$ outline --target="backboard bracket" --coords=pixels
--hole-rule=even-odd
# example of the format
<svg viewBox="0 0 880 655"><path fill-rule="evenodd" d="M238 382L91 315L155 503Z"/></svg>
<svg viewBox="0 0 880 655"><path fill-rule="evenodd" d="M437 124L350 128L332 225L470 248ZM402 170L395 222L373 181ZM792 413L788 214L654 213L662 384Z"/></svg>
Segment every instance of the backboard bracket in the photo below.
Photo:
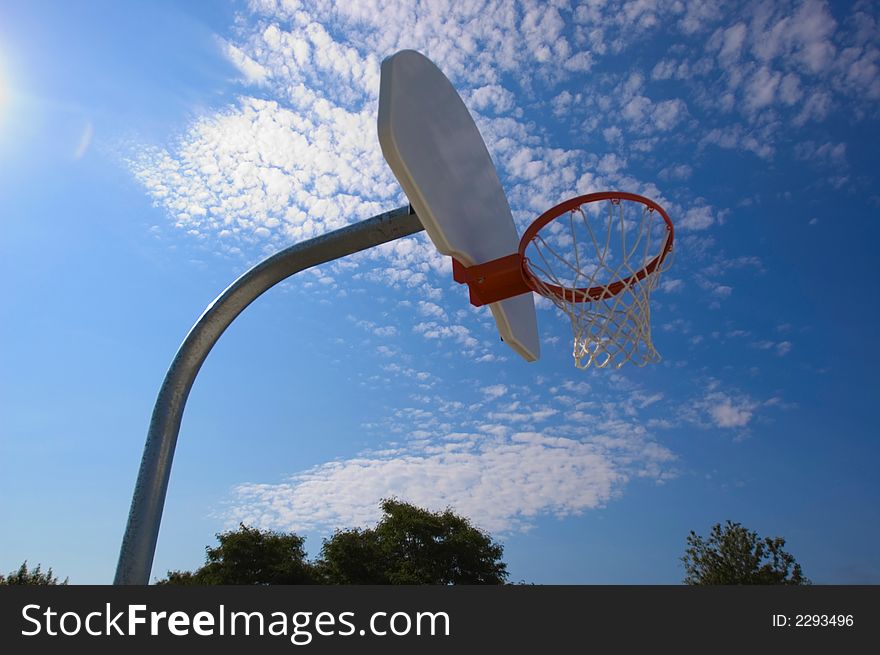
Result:
<svg viewBox="0 0 880 655"><path fill-rule="evenodd" d="M522 275L522 259L517 252L512 254L480 264L468 267L453 257L453 279L459 283L468 285L471 304L478 307L516 296L531 292Z"/></svg>

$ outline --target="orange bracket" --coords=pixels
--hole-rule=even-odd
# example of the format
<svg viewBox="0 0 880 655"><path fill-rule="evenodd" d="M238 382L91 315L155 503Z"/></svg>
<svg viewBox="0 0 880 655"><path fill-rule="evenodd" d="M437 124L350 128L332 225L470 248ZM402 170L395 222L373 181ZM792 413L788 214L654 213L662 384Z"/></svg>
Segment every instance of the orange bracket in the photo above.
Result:
<svg viewBox="0 0 880 655"><path fill-rule="evenodd" d="M518 252L510 255L469 267L452 258L453 266L453 279L459 283L468 285L471 305L481 306L523 294L531 291L522 275L522 261Z"/></svg>

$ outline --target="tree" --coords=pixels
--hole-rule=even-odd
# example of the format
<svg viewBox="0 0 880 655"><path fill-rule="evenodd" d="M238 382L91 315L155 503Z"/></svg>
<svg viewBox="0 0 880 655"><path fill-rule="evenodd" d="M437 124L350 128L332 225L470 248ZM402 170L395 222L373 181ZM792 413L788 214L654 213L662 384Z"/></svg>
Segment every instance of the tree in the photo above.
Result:
<svg viewBox="0 0 880 655"><path fill-rule="evenodd" d="M45 573L41 569L40 563L33 570L28 570L26 559L17 571L12 571L5 577L0 574L0 584L11 585L68 585L68 578L60 583L50 567Z"/></svg>
<svg viewBox="0 0 880 655"><path fill-rule="evenodd" d="M734 585L753 584L776 585L797 585L810 584L793 556L782 549L785 544L784 538L759 538L756 532L750 531L741 525L728 520L723 528L720 523L713 526L709 538L705 539L692 531L687 538L688 547L682 560L686 571L685 584L696 585Z"/></svg>
<svg viewBox="0 0 880 655"><path fill-rule="evenodd" d="M194 572L169 571L166 579L160 580L158 584L195 585L259 585L282 584L306 584L314 582L312 567L305 559L304 540L295 534L287 534L254 528L241 524L237 530L216 534L219 544L216 548L206 547L206 564Z"/></svg>
<svg viewBox="0 0 880 655"><path fill-rule="evenodd" d="M503 547L492 540L490 536L471 525L469 521L447 509L443 512L431 512L394 499L385 499L381 505L384 515L375 528L338 531L331 538L324 541L320 557L316 563L317 572L327 584L503 584L507 577L506 564L501 561Z"/></svg>
<svg viewBox="0 0 880 655"><path fill-rule="evenodd" d="M493 541L489 535L471 525L467 519L456 515L450 510L434 513L397 500L389 499L382 502L383 517L375 528L340 530L324 541L320 557L314 563L306 562L302 538L292 533L287 534L260 530L240 524L238 530L217 534L219 546L206 548L206 564L195 571L171 571L158 584L191 585L302 584L503 584L507 577L506 564L501 561L503 547Z"/></svg>

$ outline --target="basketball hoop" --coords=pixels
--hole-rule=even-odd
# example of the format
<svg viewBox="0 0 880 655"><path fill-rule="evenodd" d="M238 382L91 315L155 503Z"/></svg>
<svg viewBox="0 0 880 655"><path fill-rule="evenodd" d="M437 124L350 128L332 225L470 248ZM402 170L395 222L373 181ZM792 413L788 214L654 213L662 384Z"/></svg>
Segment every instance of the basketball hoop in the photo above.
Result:
<svg viewBox="0 0 880 655"><path fill-rule="evenodd" d="M652 342L650 319L650 295L658 283L661 273L669 268L674 234L672 222L663 208L652 200L636 194L615 191L589 194L570 199L545 212L524 232L517 253L471 267L452 260L455 281L468 284L472 304L480 305L494 302L532 290L547 298L570 318L573 332L573 356L577 368L620 368L626 361L641 366L661 360Z"/></svg>
<svg viewBox="0 0 880 655"><path fill-rule="evenodd" d="M526 231L520 243L519 254L522 259L522 272L528 287L549 299L570 318L574 335L573 354L577 368L614 366L618 368L628 361L640 367L660 360L651 338L650 311L650 294L671 262L667 257L673 245L673 224L664 209L650 199L635 194L620 192L601 192L573 198L545 212Z"/></svg>

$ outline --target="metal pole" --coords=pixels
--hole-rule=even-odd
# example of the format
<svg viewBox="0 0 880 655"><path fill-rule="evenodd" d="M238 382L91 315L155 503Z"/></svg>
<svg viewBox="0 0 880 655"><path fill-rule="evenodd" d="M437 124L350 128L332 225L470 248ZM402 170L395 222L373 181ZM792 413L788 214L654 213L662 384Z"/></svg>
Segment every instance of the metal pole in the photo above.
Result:
<svg viewBox="0 0 880 655"><path fill-rule="evenodd" d="M399 208L290 247L259 263L236 280L211 303L186 336L167 373L155 404L120 552L114 583L118 585L148 585L176 445L183 413L188 396L199 370L213 346L231 323L248 305L273 286L298 272L380 244L419 232L425 229L410 206Z"/></svg>

